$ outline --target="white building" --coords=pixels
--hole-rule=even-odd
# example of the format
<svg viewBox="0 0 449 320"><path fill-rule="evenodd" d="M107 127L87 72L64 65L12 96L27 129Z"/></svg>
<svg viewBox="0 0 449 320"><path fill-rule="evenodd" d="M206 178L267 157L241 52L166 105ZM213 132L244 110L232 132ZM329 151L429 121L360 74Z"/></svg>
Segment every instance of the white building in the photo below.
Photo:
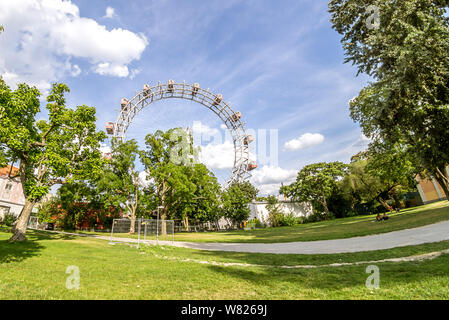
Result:
<svg viewBox="0 0 449 320"><path fill-rule="evenodd" d="M278 200L278 205L280 210L286 215L291 214L295 217L308 217L313 214L313 208L311 203L302 203L282 200ZM248 220L251 220L256 218L265 224L269 224L269 213L266 206L269 203L265 201L253 201L250 205L251 214Z"/></svg>
<svg viewBox="0 0 449 320"><path fill-rule="evenodd" d="M17 218L20 214L25 204L25 197L24 197L22 185L19 178L9 179L8 177L10 170L12 175L16 174L19 169L14 167L12 168L12 172L10 165L4 168L0 168L0 221L2 221L5 215L13 214ZM48 201L52 196L50 192L44 199L37 203L33 209L33 213L37 212L39 204L43 202Z"/></svg>
<svg viewBox="0 0 449 320"><path fill-rule="evenodd" d="M8 167L0 169L0 220L2 220L4 216L8 214L12 214L17 217L20 213L25 203L22 186L18 178L12 180L8 178L8 174L11 169L9 165ZM12 167L12 175L19 169Z"/></svg>

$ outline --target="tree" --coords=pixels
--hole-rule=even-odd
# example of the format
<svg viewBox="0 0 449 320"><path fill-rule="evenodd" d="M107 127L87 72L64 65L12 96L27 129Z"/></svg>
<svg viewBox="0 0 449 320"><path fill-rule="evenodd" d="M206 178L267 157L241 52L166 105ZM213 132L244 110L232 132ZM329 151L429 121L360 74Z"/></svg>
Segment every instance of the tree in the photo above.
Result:
<svg viewBox="0 0 449 320"><path fill-rule="evenodd" d="M112 155L111 159L105 162L101 176L97 182L98 193L102 195L102 199L105 207L125 207L130 217L131 223L129 233L134 234L135 230L136 213L141 205L145 187L139 179L139 173L136 169L136 160L140 153L138 146L135 140L131 140L124 142L117 139L112 139Z"/></svg>
<svg viewBox="0 0 449 320"><path fill-rule="evenodd" d="M378 178L387 191L390 196L394 199L396 207L400 208L401 206L399 198L399 195L404 192L415 188L416 184L415 178L419 170L414 164L415 154L409 151L409 147L403 144L399 144L379 143L379 141L375 141L370 146L367 152L368 161L367 168L368 173Z"/></svg>
<svg viewBox="0 0 449 320"><path fill-rule="evenodd" d="M246 185L237 182L233 182L222 194L222 203L223 215L230 220L235 224L239 225L243 222L248 219L251 213L249 206L249 204L252 200L251 196L247 192Z"/></svg>
<svg viewBox="0 0 449 320"><path fill-rule="evenodd" d="M256 200L259 190L253 185L248 181L243 181L245 182L234 182L234 184L238 184L240 189L245 195L249 202Z"/></svg>
<svg viewBox="0 0 449 320"><path fill-rule="evenodd" d="M204 164L196 164L193 166L188 166L184 167L185 173L191 183L195 186L188 195L185 196L179 207L180 207L178 211L181 217L185 222L185 224L188 228L189 218L190 218L202 221L208 221L217 223L221 216L219 207L220 205L220 198L221 188L212 172L208 170Z"/></svg>
<svg viewBox="0 0 449 320"><path fill-rule="evenodd" d="M63 84L54 84L47 100L48 120L36 120L37 115L40 111L39 92L35 87L31 87L25 84L19 84L17 89L13 92L0 78L0 165L4 166L8 163L18 163L19 169L17 175L9 174L10 179L19 178L24 189L25 204L13 228L13 235L10 239L11 242L25 240L26 229L28 220L35 203L48 193L51 186L75 181L90 180L98 174L101 163L100 142L104 140L106 136L104 132L97 132L95 122L95 108L86 106L79 106L74 110L66 107L64 93L69 92L69 88Z"/></svg>
<svg viewBox="0 0 449 320"><path fill-rule="evenodd" d="M296 180L293 184L281 188L280 193L300 202L312 202L316 208L321 206L325 213L325 218L330 218L330 213L328 207L327 200L331 195L333 191L337 188L337 183L345 176L346 165L340 162L333 162L331 163L318 163L305 166L298 174Z"/></svg>
<svg viewBox="0 0 449 320"><path fill-rule="evenodd" d="M269 214L269 215L268 219L272 227L279 227L283 225L283 218L284 214L281 210L279 203L279 202L276 197L271 195L267 197L267 203L266 208Z"/></svg>
<svg viewBox="0 0 449 320"><path fill-rule="evenodd" d="M152 134L147 135L145 139L146 149L141 152L142 160L145 166L146 170L154 181L156 198L158 205L163 207L160 214L160 218L164 220L175 215L182 203L193 197L196 189L195 185L189 178L187 167L195 165L198 153L198 149L194 148L192 135L180 128L175 128L164 132L159 130ZM162 222L162 234L166 233L166 224Z"/></svg>
<svg viewBox="0 0 449 320"><path fill-rule="evenodd" d="M375 0L370 1L371 9L361 0L330 0L329 6L333 28L342 35L342 42L346 57L345 62L351 62L358 67L358 73L365 73L375 80L361 91L359 95L350 102L351 116L354 121L359 122L365 135L376 140L393 144L404 142L409 146L409 152L415 154L415 166L427 169L440 183L447 197L449 198L449 177L446 169L449 161L449 77L449 19L446 14L449 0L395 0L391 1ZM369 26L368 21L376 16L378 10L380 20L375 28Z"/></svg>

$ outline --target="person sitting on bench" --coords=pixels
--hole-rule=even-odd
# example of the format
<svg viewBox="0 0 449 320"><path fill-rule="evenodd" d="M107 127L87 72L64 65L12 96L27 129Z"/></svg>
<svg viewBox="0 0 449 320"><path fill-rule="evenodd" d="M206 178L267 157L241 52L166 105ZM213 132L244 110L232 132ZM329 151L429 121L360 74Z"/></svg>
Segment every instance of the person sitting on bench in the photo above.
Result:
<svg viewBox="0 0 449 320"><path fill-rule="evenodd" d="M382 218L379 212L376 217L376 221L379 222L383 219Z"/></svg>

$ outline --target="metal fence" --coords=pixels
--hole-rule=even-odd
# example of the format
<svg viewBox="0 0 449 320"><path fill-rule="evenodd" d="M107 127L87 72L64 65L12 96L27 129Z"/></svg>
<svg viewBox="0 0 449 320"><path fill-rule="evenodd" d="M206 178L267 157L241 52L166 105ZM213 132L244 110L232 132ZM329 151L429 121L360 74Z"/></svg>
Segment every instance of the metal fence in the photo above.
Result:
<svg viewBox="0 0 449 320"><path fill-rule="evenodd" d="M175 225L173 220L140 219L136 219L133 226L131 219L114 219L112 225L111 232L110 243L116 243L126 241L119 241L118 238L128 238L132 239L132 242L137 242L138 248L142 242L148 244L152 241L169 241L174 242Z"/></svg>
<svg viewBox="0 0 449 320"><path fill-rule="evenodd" d="M38 217L34 216L30 216L28 221L27 228L30 229L43 229L41 225L40 226Z"/></svg>
<svg viewBox="0 0 449 320"><path fill-rule="evenodd" d="M197 220L189 221L187 225L186 222L182 220L175 220L174 223L175 232L179 233L182 232L196 232L215 231L220 230L219 224L217 223L210 222L196 221Z"/></svg>

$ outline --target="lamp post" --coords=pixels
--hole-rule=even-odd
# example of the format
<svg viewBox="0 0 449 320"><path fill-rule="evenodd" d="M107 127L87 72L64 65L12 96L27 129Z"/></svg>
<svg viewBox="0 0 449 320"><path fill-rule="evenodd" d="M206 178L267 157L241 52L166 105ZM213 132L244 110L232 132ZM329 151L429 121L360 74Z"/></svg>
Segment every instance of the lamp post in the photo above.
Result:
<svg viewBox="0 0 449 320"><path fill-rule="evenodd" d="M157 241L158 243L159 223L159 210L165 208L162 206L158 206L157 211Z"/></svg>

